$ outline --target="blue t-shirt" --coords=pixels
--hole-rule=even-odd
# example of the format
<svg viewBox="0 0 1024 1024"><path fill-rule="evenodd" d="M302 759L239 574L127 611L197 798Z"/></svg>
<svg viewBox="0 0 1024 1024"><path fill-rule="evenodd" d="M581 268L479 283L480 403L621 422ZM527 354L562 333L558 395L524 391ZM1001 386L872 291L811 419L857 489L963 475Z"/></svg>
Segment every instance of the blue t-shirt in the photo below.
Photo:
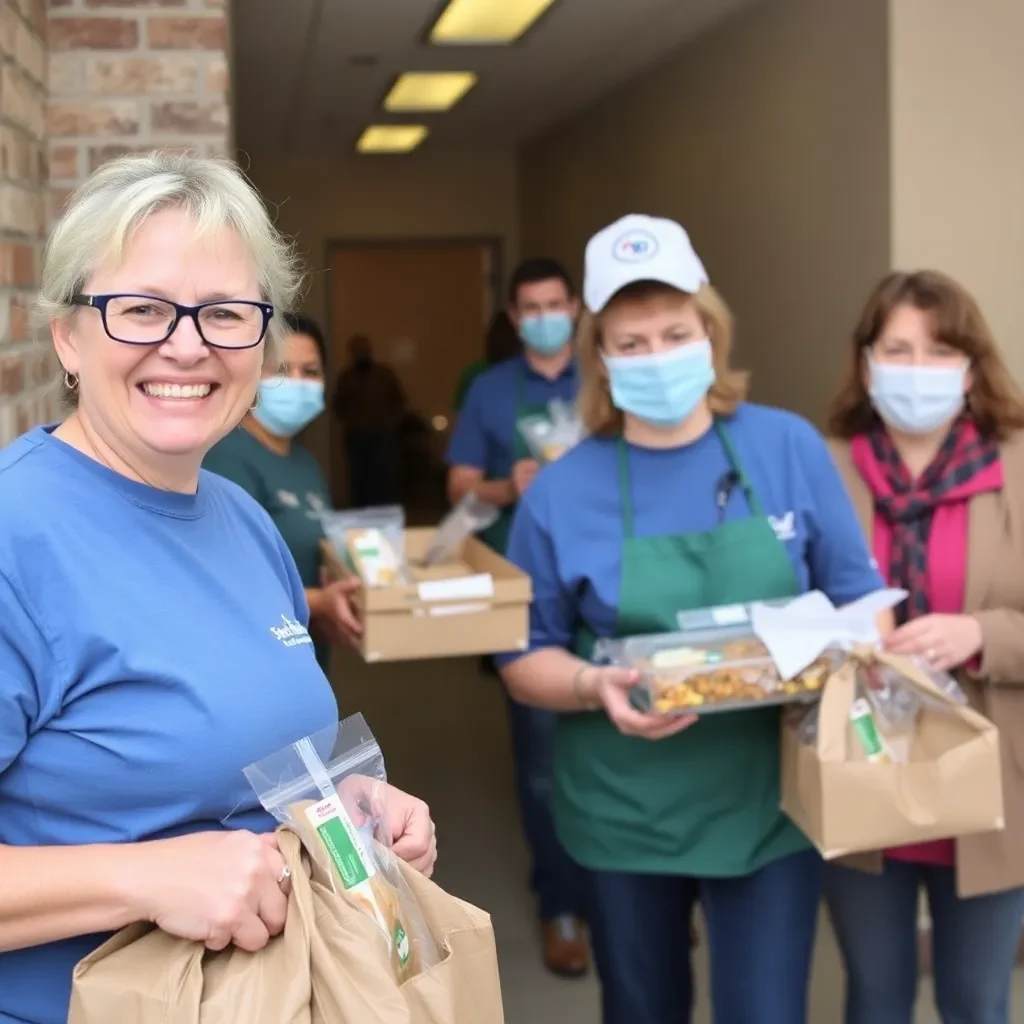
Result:
<svg viewBox="0 0 1024 1024"><path fill-rule="evenodd" d="M0 452L0 845L33 846L132 842L229 827L265 831L274 827L241 772L248 765L338 721L335 701L309 642L304 592L291 557L265 511L236 484L203 471L197 495L165 492L128 480L73 449L40 427ZM0 1024L55 1024L66 1021L73 965L108 936L98 935L0 954Z"/></svg>
<svg viewBox="0 0 1024 1024"><path fill-rule="evenodd" d="M624 538L616 440L590 437L550 466L544 467L520 503L511 534L508 558L532 577L534 598L531 610L530 651L550 647L571 648L577 626L585 622L597 636L612 636L616 626ZM821 435L805 419L781 410L743 403L726 423L743 469L793 563L801 590L820 589L838 606L883 587L847 493ZM708 531L719 523L716 497L730 465L717 431L710 430L693 444L669 450L627 448L637 537ZM735 487L723 512L726 521L751 515L742 490ZM501 656L505 664L523 655L518 653Z"/></svg>
<svg viewBox="0 0 1024 1024"><path fill-rule="evenodd" d="M523 356L519 355L493 366L475 379L466 396L464 404L459 413L447 456L448 466L465 466L483 471L489 479L500 480L509 478L515 461L514 448L518 432L517 414L519 401L530 407L546 407L554 399L575 403L578 387L578 376L575 362L570 362L558 377L551 380L537 373Z"/></svg>

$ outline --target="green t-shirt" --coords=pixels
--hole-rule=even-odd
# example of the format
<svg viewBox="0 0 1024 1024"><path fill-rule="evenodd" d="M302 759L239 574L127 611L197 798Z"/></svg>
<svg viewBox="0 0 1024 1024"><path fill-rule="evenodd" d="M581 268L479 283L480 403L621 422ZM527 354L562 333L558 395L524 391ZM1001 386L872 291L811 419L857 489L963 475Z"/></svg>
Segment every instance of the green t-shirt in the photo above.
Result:
<svg viewBox="0 0 1024 1024"><path fill-rule="evenodd" d="M308 588L318 587L321 562L320 541L324 537L319 514L331 508L327 485L316 459L309 451L293 443L288 455L280 455L270 450L244 428L238 427L213 447L204 460L203 468L232 480L250 494L271 516L294 559L303 585ZM318 660L326 670L329 645L315 641Z"/></svg>

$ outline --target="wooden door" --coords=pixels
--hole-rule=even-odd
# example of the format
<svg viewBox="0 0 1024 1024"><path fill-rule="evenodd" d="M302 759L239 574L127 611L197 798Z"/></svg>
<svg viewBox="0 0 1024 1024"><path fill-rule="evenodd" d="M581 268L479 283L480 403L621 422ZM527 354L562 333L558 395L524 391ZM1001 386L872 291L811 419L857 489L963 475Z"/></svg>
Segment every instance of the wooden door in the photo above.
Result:
<svg viewBox="0 0 1024 1024"><path fill-rule="evenodd" d="M329 311L333 350L331 364L336 372L347 363L347 340L357 332L369 336L377 359L391 366L401 381L411 410L428 426L431 470L437 476L452 417L452 400L460 373L483 353L484 333L497 303L495 253L491 243L471 241L440 241L376 244L336 243L329 246ZM335 488L345 478L343 444L331 443Z"/></svg>

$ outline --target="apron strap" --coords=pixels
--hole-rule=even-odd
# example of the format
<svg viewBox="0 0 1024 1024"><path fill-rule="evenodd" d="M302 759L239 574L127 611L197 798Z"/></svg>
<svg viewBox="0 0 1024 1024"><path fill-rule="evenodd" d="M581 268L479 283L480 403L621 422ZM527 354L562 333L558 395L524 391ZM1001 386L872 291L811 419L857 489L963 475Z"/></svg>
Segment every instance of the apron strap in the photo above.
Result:
<svg viewBox="0 0 1024 1024"><path fill-rule="evenodd" d="M738 458L730 433L724 423L719 417L715 417L714 422L715 428L726 454L731 469L738 475L743 492L752 515L763 518L765 514L758 498Z"/></svg>

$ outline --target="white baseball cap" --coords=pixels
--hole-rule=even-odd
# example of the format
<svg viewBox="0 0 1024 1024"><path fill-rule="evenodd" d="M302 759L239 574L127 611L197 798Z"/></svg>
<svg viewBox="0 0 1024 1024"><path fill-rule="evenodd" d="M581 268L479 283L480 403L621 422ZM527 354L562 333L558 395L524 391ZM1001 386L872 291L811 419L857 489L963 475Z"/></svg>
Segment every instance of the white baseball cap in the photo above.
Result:
<svg viewBox="0 0 1024 1024"><path fill-rule="evenodd" d="M687 232L677 223L668 219L632 214L624 217L597 233L586 246L583 295L586 308L598 314L621 289L632 283L649 280L665 284L692 295L709 282L707 272L693 247Z"/></svg>

